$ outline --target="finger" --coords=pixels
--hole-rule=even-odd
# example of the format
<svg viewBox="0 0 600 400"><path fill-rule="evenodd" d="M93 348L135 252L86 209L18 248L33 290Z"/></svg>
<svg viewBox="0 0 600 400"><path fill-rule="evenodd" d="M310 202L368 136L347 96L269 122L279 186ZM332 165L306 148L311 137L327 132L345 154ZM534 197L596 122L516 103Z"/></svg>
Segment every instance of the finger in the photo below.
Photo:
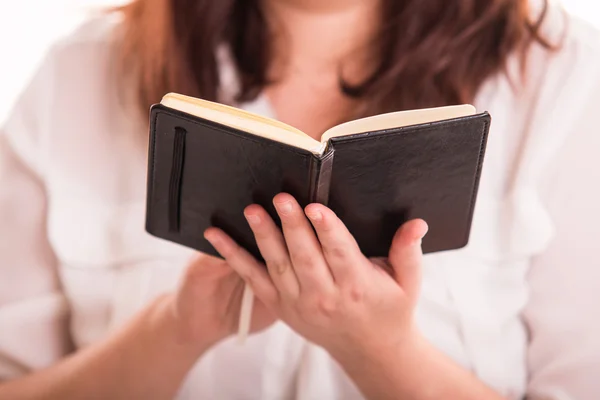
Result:
<svg viewBox="0 0 600 400"><path fill-rule="evenodd" d="M253 233L259 249L265 261L269 274L277 289L282 297L294 299L298 297L299 293L299 283L294 271L284 238L280 230L265 210L261 207L257 205L251 205L245 209L244 214Z"/></svg>
<svg viewBox="0 0 600 400"><path fill-rule="evenodd" d="M271 279L263 266L249 253L244 249L240 247L237 243L221 230L217 228L210 228L205 231L204 236L221 255L229 266L240 275L240 276L253 290L255 294L261 301L267 305L272 305L278 301L278 293Z"/></svg>
<svg viewBox="0 0 600 400"><path fill-rule="evenodd" d="M411 299L416 301L420 289L421 275L422 251L421 245L422 239L427 232L428 228L427 224L422 219L416 219L407 222L400 227L396 233L393 239L388 259L393 268L396 280Z"/></svg>
<svg viewBox="0 0 600 400"><path fill-rule="evenodd" d="M322 252L320 244L316 237L311 225L297 201L289 194L282 193L276 196L273 201L281 221L284 237L294 270L299 282L301 293L329 293L335 289L333 277Z"/></svg>
<svg viewBox="0 0 600 400"><path fill-rule="evenodd" d="M353 284L362 280L366 275L370 264L368 260L362 253L355 239L340 219L328 208L320 204L311 204L306 207L305 212L314 227L321 245L323 253L337 285Z"/></svg>

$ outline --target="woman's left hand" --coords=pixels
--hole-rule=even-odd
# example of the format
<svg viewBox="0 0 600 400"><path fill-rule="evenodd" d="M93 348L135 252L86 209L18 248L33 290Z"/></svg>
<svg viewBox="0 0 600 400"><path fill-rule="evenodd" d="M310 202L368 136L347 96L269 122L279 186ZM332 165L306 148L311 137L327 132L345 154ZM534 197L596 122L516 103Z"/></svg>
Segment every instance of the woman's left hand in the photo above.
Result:
<svg viewBox="0 0 600 400"><path fill-rule="evenodd" d="M302 336L326 349L337 359L358 351L365 355L386 351L412 339L415 335L413 312L420 288L421 240L427 231L427 224L421 220L409 221L399 229L393 240L388 259L391 270L386 270L380 262L366 258L361 252L355 240L340 219L328 208L319 204L310 204L304 211L292 196L282 193L273 199L282 223L282 232L262 207L253 204L244 211L266 264L266 268L222 231L216 228L207 229L205 236L226 260L252 288L256 296L272 311Z"/></svg>

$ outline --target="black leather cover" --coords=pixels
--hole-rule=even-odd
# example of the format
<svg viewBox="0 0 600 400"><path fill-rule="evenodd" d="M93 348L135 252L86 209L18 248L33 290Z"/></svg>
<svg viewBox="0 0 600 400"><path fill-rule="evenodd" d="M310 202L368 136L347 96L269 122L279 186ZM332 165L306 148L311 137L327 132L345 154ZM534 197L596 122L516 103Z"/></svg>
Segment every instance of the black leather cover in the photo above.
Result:
<svg viewBox="0 0 600 400"><path fill-rule="evenodd" d="M429 231L423 241L423 252L430 252L460 248L468 243L471 223L490 122L490 115L486 113L473 116L373 133L368 133L331 139L334 155L328 205L345 223L367 255L382 256L388 252L394 233L404 221L415 218L423 218L429 225Z"/></svg>
<svg viewBox="0 0 600 400"><path fill-rule="evenodd" d="M156 104L151 108L146 228L153 235L214 255L215 251L203 237L203 231L211 225L222 228L240 244L260 259L260 255L242 212L248 204L259 203L278 221L271 199L282 190L294 195L302 206L314 201L329 205L346 224L367 256L386 256L395 230L407 219L419 217L429 222L430 230L423 243L425 252L455 249L467 244L490 121L489 113L463 118L378 132L366 133L331 139L324 156L316 156L307 151L259 137Z"/></svg>

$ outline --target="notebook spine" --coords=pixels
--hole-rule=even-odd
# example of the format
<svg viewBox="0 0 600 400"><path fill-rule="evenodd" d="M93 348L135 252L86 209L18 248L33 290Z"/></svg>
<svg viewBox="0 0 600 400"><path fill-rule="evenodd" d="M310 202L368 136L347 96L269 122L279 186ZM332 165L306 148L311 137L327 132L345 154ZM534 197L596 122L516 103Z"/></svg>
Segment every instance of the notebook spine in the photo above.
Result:
<svg viewBox="0 0 600 400"><path fill-rule="evenodd" d="M326 205L328 204L331 179L334 154L334 150L332 149L321 158L314 157L311 170L311 182L310 189L311 193L310 198L312 203L320 203Z"/></svg>

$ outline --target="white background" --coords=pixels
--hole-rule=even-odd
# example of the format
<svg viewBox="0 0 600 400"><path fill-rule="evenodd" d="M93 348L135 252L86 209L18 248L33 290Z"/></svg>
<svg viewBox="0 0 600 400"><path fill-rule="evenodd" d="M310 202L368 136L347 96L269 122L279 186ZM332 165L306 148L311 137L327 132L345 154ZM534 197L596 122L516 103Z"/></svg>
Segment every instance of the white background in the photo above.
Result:
<svg viewBox="0 0 600 400"><path fill-rule="evenodd" d="M0 122L5 118L13 101L34 70L47 47L51 43L58 37L67 33L90 13L107 6L122 3L124 0L0 0ZM600 28L600 0L561 0L569 11L595 24Z"/></svg>

